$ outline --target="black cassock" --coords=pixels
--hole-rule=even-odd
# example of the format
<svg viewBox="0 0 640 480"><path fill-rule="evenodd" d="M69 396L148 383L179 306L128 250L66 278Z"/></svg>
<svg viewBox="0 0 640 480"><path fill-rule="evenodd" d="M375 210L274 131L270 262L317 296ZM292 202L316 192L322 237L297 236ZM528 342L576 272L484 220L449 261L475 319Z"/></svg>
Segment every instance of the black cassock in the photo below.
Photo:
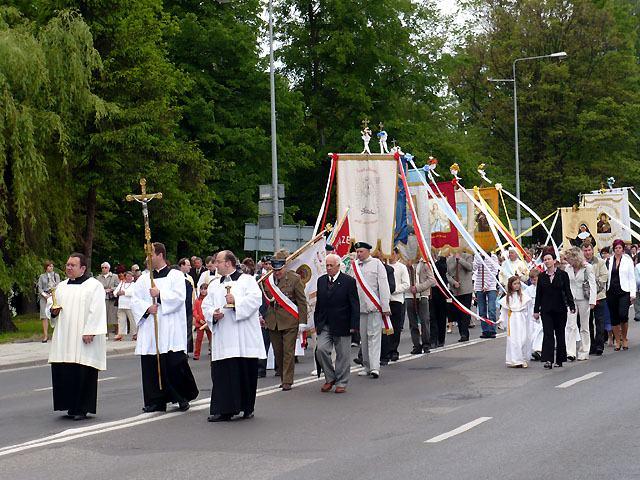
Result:
<svg viewBox="0 0 640 480"><path fill-rule="evenodd" d="M89 366L73 363L51 363L54 411L60 411L67 410L70 415L81 415L89 413L96 414L97 396L98 370Z"/></svg>
<svg viewBox="0 0 640 480"><path fill-rule="evenodd" d="M211 362L211 376L213 385L210 408L210 415L238 415L241 411L245 416L254 412L258 377L258 358L235 357Z"/></svg>
<svg viewBox="0 0 640 480"><path fill-rule="evenodd" d="M141 366L144 402L144 406L162 406L168 403L181 403L190 401L196 398L199 393L196 383L188 363L188 358L185 352L169 352L160 354L160 368L162 376L162 391L159 386L156 355L141 355Z"/></svg>

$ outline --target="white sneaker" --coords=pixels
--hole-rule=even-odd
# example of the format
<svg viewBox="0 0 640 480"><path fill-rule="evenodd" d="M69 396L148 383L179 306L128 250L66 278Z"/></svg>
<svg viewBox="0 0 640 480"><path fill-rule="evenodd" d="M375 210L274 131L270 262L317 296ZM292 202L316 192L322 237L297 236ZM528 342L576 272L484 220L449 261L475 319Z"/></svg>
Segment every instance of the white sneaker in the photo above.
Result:
<svg viewBox="0 0 640 480"><path fill-rule="evenodd" d="M370 373L370 374L374 380L375 379L379 378L379 371L375 370L372 370Z"/></svg>
<svg viewBox="0 0 640 480"><path fill-rule="evenodd" d="M363 371L358 372L358 376L369 376L370 373L365 370L361 370Z"/></svg>

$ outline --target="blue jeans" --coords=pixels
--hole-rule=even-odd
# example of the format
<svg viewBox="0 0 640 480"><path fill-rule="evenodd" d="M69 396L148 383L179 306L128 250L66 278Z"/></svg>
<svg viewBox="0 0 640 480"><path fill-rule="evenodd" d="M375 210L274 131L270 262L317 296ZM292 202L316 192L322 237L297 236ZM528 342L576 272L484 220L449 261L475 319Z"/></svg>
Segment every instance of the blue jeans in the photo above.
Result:
<svg viewBox="0 0 640 480"><path fill-rule="evenodd" d="M492 290L488 291L475 291L478 313L482 318L487 318L493 322L496 322L496 290ZM487 323L483 321L481 324L483 334L489 334L496 335L496 326Z"/></svg>

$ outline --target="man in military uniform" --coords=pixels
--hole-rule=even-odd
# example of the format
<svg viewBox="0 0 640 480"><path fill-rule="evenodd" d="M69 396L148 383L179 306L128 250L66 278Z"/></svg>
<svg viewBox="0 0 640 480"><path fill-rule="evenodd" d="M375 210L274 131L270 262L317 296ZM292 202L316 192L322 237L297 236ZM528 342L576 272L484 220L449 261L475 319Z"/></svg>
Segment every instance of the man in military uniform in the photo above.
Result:
<svg viewBox="0 0 640 480"><path fill-rule="evenodd" d="M292 271L286 269L285 264L286 258L290 255L286 250L279 250L270 261L274 272L272 282L275 286L271 292L273 299L270 303L265 318L266 326L269 331L271 342L273 346L275 361L280 370L282 383L281 387L283 391L289 391L293 382L295 359L295 348L300 324L307 324L307 302L302 281L299 275ZM294 314L297 308L297 316Z"/></svg>

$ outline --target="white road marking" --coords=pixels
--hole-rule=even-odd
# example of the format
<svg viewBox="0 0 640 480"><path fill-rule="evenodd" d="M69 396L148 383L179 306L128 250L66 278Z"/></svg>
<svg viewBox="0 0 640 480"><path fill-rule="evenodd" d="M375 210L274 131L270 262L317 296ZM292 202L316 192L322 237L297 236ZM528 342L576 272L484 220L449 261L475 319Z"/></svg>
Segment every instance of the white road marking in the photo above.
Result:
<svg viewBox="0 0 640 480"><path fill-rule="evenodd" d="M209 409L210 397L191 402L191 407L188 412L174 411L167 413L146 413L118 420L65 430L56 434L23 443L0 448L0 457L54 444L65 443L72 440L132 427L162 420L169 419L192 412ZM435 354L468 346L488 341L490 339L476 339L471 341L458 343L433 350L431 354ZM322 375L319 379L315 374L298 380L292 385L294 389L301 386L323 380ZM278 385L267 386L257 390L257 397L273 394L281 391ZM414 355L409 353L400 357L398 361L390 364L403 362L424 357L425 354ZM351 367L351 372L356 372L362 370L361 366ZM114 379L118 377L106 377L102 380ZM497 336L505 336L506 332ZM491 417L482 417L488 419Z"/></svg>
<svg viewBox="0 0 640 480"><path fill-rule="evenodd" d="M36 392L47 391L52 390L52 386L47 387L35 389L32 391ZM99 382L110 380L113 380L118 378L120 377L116 377L112 376L113 377L109 377L99 378L98 381Z"/></svg>
<svg viewBox="0 0 640 480"><path fill-rule="evenodd" d="M556 386L555 388L568 388L578 383L595 377L603 373L604 372L592 372L577 378L565 382L561 384Z"/></svg>
<svg viewBox="0 0 640 480"><path fill-rule="evenodd" d="M425 441L424 443L438 443L449 438L454 436L465 432L493 418L491 417L481 417L455 429L437 436Z"/></svg>

